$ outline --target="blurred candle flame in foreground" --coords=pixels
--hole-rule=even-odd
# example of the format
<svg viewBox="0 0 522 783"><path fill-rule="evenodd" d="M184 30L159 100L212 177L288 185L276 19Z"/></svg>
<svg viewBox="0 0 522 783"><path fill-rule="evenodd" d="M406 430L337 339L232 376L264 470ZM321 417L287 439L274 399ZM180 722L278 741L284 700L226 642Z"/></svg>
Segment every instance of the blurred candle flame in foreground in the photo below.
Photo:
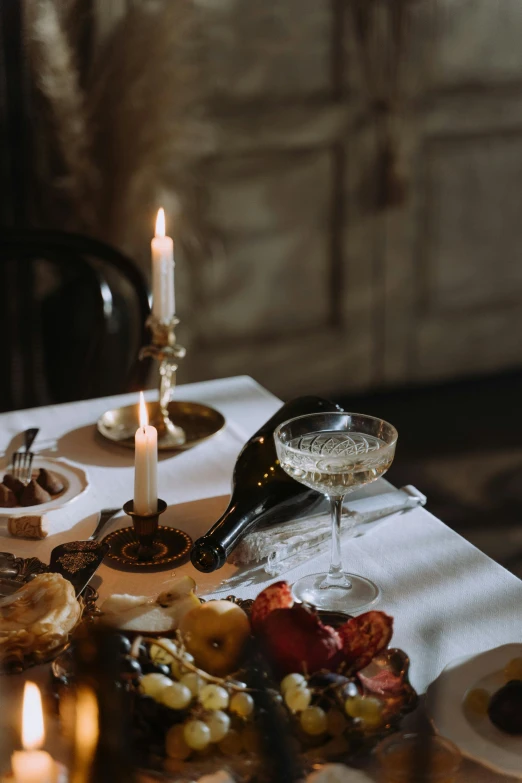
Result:
<svg viewBox="0 0 522 783"><path fill-rule="evenodd" d="M148 413L145 401L143 392L140 392L139 415L139 423L141 428L145 428L149 423Z"/></svg>
<svg viewBox="0 0 522 783"><path fill-rule="evenodd" d="M158 210L155 227L155 237L165 237L166 233L165 222L165 213L163 207Z"/></svg>
<svg viewBox="0 0 522 783"><path fill-rule="evenodd" d="M87 779L96 749L99 736L99 718L98 705L95 693L91 688L83 686L78 689L76 700L75 750L75 766L72 781L83 781Z"/></svg>
<svg viewBox="0 0 522 783"><path fill-rule="evenodd" d="M14 752L11 757L12 776L17 783L53 783L56 779L56 769L54 761L49 753L40 749L44 742L45 735L41 695L38 686L32 682L26 682L24 689L22 716L22 740L23 750Z"/></svg>
<svg viewBox="0 0 522 783"><path fill-rule="evenodd" d="M45 739L42 703L40 691L37 685L32 682L26 682L24 689L22 717L22 745L25 750L36 750L42 747Z"/></svg>

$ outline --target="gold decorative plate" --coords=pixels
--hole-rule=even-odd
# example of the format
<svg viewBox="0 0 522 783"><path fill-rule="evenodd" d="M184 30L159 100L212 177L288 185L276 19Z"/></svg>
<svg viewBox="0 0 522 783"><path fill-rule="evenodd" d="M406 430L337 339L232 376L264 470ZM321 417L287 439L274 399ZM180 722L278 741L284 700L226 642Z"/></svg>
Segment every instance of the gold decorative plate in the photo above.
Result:
<svg viewBox="0 0 522 783"><path fill-rule="evenodd" d="M110 545L106 556L122 566L134 569L142 569L151 570L158 569L182 560L187 557L192 547L192 540L188 534L183 531L166 526L158 526L157 533L153 544L154 554L151 559L144 560L137 557L138 541L133 527L129 526L117 530L104 537L103 543Z"/></svg>
<svg viewBox="0 0 522 783"><path fill-rule="evenodd" d="M207 405L185 401L173 401L168 405L169 415L172 422L184 430L186 437L185 443L181 445L173 445L169 442L168 435L162 437L163 429L158 402L147 403L150 423L158 428L158 450L180 451L189 449L209 439L222 430L225 425L225 419L221 413ZM133 449L135 433L139 425L139 417L138 405L132 405L106 411L99 419L97 423L97 430L105 438L120 445Z"/></svg>
<svg viewBox="0 0 522 783"><path fill-rule="evenodd" d="M44 655L31 654L15 658L0 664L0 674L16 674L34 666L51 662L69 648L72 634L81 622L91 620L98 612L96 605L99 593L88 584L78 599L82 612L76 628L72 630L66 642ZM48 572L50 567L35 557L29 558L17 558L12 553L0 552L0 583L3 579L19 582L21 586L36 575Z"/></svg>

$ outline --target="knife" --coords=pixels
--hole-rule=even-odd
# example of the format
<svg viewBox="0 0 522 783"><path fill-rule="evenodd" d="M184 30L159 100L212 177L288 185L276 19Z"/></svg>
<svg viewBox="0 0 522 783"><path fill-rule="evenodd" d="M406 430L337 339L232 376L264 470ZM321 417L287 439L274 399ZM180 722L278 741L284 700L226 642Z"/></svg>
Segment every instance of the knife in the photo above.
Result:
<svg viewBox="0 0 522 783"><path fill-rule="evenodd" d="M109 549L109 545L99 541L98 538L105 526L121 509L115 508L102 510L98 515L98 525L89 539L64 543L57 546L51 551L49 571L60 574L72 583L77 597L79 597L94 575Z"/></svg>

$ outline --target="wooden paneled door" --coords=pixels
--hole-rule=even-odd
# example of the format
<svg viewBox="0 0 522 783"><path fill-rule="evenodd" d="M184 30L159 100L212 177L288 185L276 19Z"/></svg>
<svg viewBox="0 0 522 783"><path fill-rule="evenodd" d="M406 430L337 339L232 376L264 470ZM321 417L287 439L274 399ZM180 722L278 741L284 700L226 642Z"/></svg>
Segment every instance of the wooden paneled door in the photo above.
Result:
<svg viewBox="0 0 522 783"><path fill-rule="evenodd" d="M220 251L200 266L199 302L189 315L198 328L186 369L196 378L247 372L284 397L306 390L324 392L424 383L522 365L522 264L518 258L522 244L522 51L516 31L522 30L522 7L518 0L419 0L411 5L401 83L402 106L398 120L399 162L407 188L403 202L380 210L367 201L368 184L376 176L377 131L348 3L323 0L272 0L254 13L248 1L231 4L228 18L215 26L211 62L217 91L222 97L222 147L207 169L213 221L222 239Z"/></svg>
<svg viewBox="0 0 522 783"><path fill-rule="evenodd" d="M522 286L520 196L522 181L522 5L519 0L268 0L193 0L202 13L206 58L205 71L214 114L213 150L200 162L200 185L213 242L212 254L193 247L177 257L177 301L182 324L180 339L190 347L179 374L182 381L247 373L284 397L308 390L324 393L428 382L522 365ZM395 28L383 26L382 9L409 6L400 49L401 78L391 84L385 46L361 47L354 7L376 7L372 30L384 43ZM394 167L403 191L384 206L374 198L383 175L382 113L393 138ZM92 0L99 36L104 36L121 15L149 0ZM384 86L384 97L370 84L367 59ZM161 187L176 187L175 175L167 172Z"/></svg>
<svg viewBox="0 0 522 783"><path fill-rule="evenodd" d="M387 382L426 381L492 372L522 365L522 96L522 51L518 42L522 27L522 5L515 0L439 0L432 5L434 35L430 71L407 130L410 140L409 169L412 174L412 196L408 208L392 219L385 263L388 278L384 377ZM402 294L394 289L394 281L406 289ZM419 41L424 20L418 18Z"/></svg>

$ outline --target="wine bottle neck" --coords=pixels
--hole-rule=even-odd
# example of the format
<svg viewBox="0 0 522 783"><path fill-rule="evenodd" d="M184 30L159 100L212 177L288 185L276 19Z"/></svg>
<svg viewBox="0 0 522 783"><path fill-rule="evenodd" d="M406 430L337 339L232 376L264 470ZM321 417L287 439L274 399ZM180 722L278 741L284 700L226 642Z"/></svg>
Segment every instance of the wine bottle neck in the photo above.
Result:
<svg viewBox="0 0 522 783"><path fill-rule="evenodd" d="M287 403L248 440L238 457L233 476L233 495L227 510L205 535L196 541L191 553L192 564L200 571L210 572L222 567L228 556L241 540L262 520L264 525L288 519L304 510L312 507L316 500L323 496L290 477L279 465L274 440L274 429L285 420L307 413L338 410L335 404L317 397L302 397Z"/></svg>
<svg viewBox="0 0 522 783"><path fill-rule="evenodd" d="M239 509L237 500L233 496L228 507L222 516L208 532L207 534L196 541L191 553L191 561L197 569L204 572L210 572L222 567L225 563L228 556L245 533L254 523L258 517L261 509L257 507L252 508L246 507Z"/></svg>

